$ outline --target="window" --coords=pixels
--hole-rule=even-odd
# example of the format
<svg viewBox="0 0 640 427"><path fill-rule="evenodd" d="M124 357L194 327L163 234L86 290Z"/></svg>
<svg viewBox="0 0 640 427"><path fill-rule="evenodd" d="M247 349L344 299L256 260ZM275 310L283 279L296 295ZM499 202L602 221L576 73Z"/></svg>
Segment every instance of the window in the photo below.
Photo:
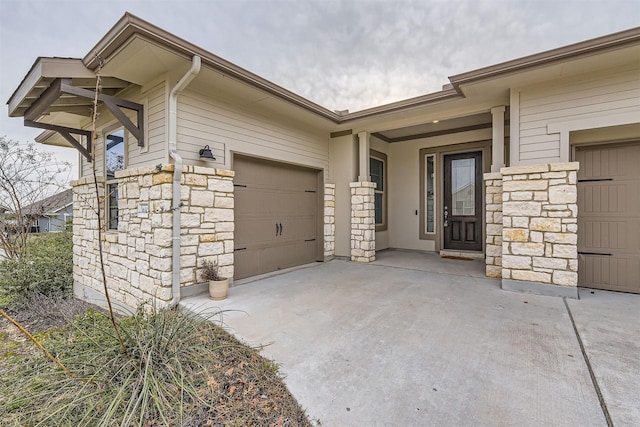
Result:
<svg viewBox="0 0 640 427"><path fill-rule="evenodd" d="M107 192L106 199L107 225L107 229L116 230L118 227L118 183L115 178L115 172L123 170L125 166L125 141L124 130L122 129L107 134L105 138L105 153L106 187Z"/></svg>
<svg viewBox="0 0 640 427"><path fill-rule="evenodd" d="M475 216L475 158L467 158L465 159L451 160L452 200L452 215L457 216Z"/></svg>
<svg viewBox="0 0 640 427"><path fill-rule="evenodd" d="M372 150L370 152L370 169L371 181L375 183L376 187L374 191L374 208L376 231L382 231L387 229L386 216L387 216L386 183L386 166L387 156L383 153Z"/></svg>
<svg viewBox="0 0 640 427"><path fill-rule="evenodd" d="M425 233L435 233L435 171L434 167L435 163L435 155L431 154L425 156L425 213L426 211L425 220Z"/></svg>

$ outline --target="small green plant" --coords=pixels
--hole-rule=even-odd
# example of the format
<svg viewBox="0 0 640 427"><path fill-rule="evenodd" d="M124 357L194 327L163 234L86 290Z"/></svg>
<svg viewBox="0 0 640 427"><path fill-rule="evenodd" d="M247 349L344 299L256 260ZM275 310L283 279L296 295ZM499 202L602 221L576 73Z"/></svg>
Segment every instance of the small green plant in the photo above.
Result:
<svg viewBox="0 0 640 427"><path fill-rule="evenodd" d="M203 268L201 274L202 280L207 281L215 281L224 280L219 275L217 265L209 260L205 260L203 263Z"/></svg>

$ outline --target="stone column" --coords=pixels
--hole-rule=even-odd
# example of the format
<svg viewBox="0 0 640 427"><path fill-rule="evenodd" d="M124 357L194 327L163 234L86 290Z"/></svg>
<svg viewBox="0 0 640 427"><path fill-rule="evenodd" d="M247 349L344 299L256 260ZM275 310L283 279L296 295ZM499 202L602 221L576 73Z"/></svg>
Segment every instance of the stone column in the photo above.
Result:
<svg viewBox="0 0 640 427"><path fill-rule="evenodd" d="M575 162L505 168L501 170L503 177L503 233L502 256L502 287L505 289L577 298L577 172L579 164Z"/></svg>
<svg viewBox="0 0 640 427"><path fill-rule="evenodd" d="M498 173L484 173L486 201L485 207L486 213L486 276L494 278L502 278L502 238L503 228L502 197L502 174Z"/></svg>
<svg viewBox="0 0 640 427"><path fill-rule="evenodd" d="M335 184L325 183L324 188L324 256L325 260L332 258L335 252Z"/></svg>
<svg viewBox="0 0 640 427"><path fill-rule="evenodd" d="M369 182L350 182L351 198L351 260L358 262L371 262L375 260L375 224L374 195L375 183Z"/></svg>

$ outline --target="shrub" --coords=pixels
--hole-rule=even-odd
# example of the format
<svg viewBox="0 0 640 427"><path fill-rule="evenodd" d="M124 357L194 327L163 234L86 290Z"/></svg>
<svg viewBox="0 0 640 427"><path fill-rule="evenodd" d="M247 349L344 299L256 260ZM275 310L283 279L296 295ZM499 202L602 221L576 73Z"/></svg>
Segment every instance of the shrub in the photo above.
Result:
<svg viewBox="0 0 640 427"><path fill-rule="evenodd" d="M58 233L48 233L40 235L30 235L27 247L27 255L16 260L5 260L0 263L0 296L16 301L24 300L35 293L51 296L61 295L68 296L72 294L73 278L73 255L72 232L65 231Z"/></svg>
<svg viewBox="0 0 640 427"><path fill-rule="evenodd" d="M115 337L107 315L92 311L80 316L66 329L47 334L44 345L77 375L76 379L69 377L38 353L13 359L4 375L0 375L0 417L6 426L76 426L80 425L103 426L118 426L247 425L284 425L311 426L305 414L286 389L278 375L276 366L239 342L220 327L203 318L186 316L173 310L151 310L148 314L140 310L136 316L120 319L120 328L131 356L129 360L125 358Z"/></svg>

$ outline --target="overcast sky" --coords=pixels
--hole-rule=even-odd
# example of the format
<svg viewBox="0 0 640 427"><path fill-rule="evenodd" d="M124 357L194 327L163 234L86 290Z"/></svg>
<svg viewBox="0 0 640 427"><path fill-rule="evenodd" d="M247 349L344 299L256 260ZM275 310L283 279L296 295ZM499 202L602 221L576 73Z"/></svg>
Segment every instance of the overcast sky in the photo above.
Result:
<svg viewBox="0 0 640 427"><path fill-rule="evenodd" d="M388 0L384 1L352 0L295 1L291 0L106 0L0 0L0 101L6 102L38 56L83 57L121 16L127 11L230 61L330 109L358 110L440 90L448 76L626 29L640 25L640 0ZM31 141L40 131L22 126L22 119L8 119L6 105L0 113L0 134L21 141ZM59 158L76 161L76 153L70 149L59 151Z"/></svg>

